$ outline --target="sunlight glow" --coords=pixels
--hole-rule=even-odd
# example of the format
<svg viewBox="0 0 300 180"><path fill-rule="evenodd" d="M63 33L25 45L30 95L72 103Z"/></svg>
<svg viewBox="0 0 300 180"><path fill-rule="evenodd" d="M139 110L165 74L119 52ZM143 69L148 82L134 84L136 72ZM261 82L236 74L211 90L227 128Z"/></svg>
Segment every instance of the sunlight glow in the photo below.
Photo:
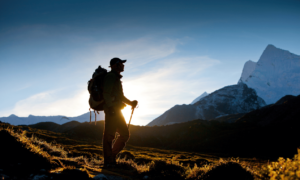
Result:
<svg viewBox="0 0 300 180"><path fill-rule="evenodd" d="M129 123L130 118L132 110L131 111L131 106L127 105L122 111L122 113L125 119L127 124ZM132 125L132 122L131 123Z"/></svg>

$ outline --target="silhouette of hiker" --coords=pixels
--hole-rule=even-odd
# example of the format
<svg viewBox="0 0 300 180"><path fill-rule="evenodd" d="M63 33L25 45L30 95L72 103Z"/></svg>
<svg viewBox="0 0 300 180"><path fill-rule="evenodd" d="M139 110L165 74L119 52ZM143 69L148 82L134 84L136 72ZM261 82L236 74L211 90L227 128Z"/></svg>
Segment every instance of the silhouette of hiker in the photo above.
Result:
<svg viewBox="0 0 300 180"><path fill-rule="evenodd" d="M120 73L124 71L124 64L127 60L122 60L118 58L113 58L110 62L111 71L107 73L104 80L103 99L104 97L105 126L103 138L104 167L111 167L115 166L116 162L116 157L119 152L124 148L130 136L129 131L127 127L126 122L121 111L126 105L124 103L131 105L133 109L137 106L138 102L137 100L132 101L128 100L124 95L121 80L122 76ZM115 133L118 132L120 136L116 139L114 145L112 143L115 138Z"/></svg>

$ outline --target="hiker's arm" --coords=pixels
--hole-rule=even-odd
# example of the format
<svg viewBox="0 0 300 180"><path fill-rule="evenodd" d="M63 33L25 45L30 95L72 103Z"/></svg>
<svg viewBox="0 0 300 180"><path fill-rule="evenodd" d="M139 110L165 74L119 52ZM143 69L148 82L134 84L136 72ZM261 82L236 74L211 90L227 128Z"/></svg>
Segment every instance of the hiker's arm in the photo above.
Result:
<svg viewBox="0 0 300 180"><path fill-rule="evenodd" d="M109 74L105 77L104 82L103 97L107 106L108 107L112 107L113 105L113 104L112 100L111 95L114 85L115 80L116 82L116 77L112 75Z"/></svg>
<svg viewBox="0 0 300 180"><path fill-rule="evenodd" d="M127 103L125 104L131 105L131 101L127 98L124 96L124 93L122 97L122 102Z"/></svg>

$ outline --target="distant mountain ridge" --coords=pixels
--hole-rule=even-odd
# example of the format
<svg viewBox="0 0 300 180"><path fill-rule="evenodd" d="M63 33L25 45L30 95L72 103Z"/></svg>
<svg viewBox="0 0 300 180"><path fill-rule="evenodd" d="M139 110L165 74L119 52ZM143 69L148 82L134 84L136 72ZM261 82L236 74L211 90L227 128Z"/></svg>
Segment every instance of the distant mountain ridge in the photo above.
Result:
<svg viewBox="0 0 300 180"><path fill-rule="evenodd" d="M19 117L13 114L7 117L2 117L1 116L0 121L10 123L8 124L15 125L26 125L35 124L41 122L53 122L59 124L63 124L67 122L74 121L74 120L80 122L89 122L90 120L90 112L89 112L76 117L57 116L36 116L30 115L27 117ZM99 113L101 114L97 114L97 121L104 120L104 113L102 112ZM91 121L95 121L95 116L93 112L92 113Z"/></svg>

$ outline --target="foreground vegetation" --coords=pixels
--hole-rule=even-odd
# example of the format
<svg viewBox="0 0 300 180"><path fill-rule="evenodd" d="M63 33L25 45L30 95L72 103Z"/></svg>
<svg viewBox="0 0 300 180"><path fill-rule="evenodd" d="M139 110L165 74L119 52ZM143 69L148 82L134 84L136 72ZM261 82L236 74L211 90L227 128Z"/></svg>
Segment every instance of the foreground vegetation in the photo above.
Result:
<svg viewBox="0 0 300 180"><path fill-rule="evenodd" d="M121 177L125 179L185 179L189 180L196 179L296 179L300 179L300 152L298 149L298 155L295 155L294 159L288 159L280 158L275 162L269 162L256 159L223 158L210 154L204 154L192 152L187 152L167 150L152 148L129 146L120 154L117 160L117 167L112 169L103 169L102 149L101 142L95 142L95 140L70 138L65 134L31 128L26 126L19 127L1 123L0 132L7 132L19 142L23 144L31 153L39 156L38 166L44 168L47 173L53 174L57 173L74 174L78 177L78 171L82 172L87 176L81 176L87 179L91 178L100 173ZM13 153L5 156L15 156L16 153ZM21 149L16 149L19 154ZM8 171L7 166L4 170ZM33 164L31 169L34 169ZM27 174L23 171L24 175Z"/></svg>

